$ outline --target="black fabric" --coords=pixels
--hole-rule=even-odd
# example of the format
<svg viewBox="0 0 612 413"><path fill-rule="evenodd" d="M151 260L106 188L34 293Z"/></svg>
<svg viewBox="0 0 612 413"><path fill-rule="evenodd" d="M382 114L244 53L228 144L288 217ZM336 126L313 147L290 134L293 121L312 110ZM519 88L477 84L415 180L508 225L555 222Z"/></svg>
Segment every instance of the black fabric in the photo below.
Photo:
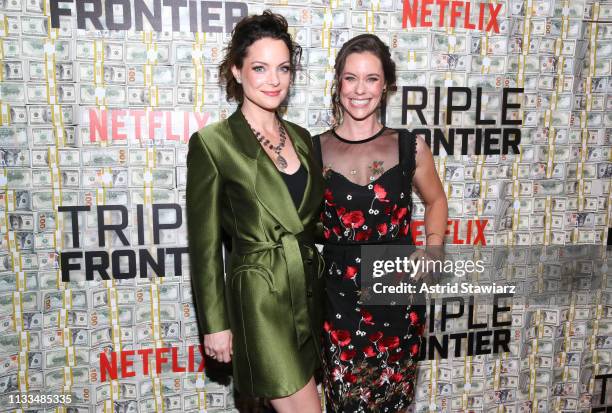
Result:
<svg viewBox="0 0 612 413"><path fill-rule="evenodd" d="M290 193L296 209L298 209L301 203L305 190L307 182L307 172L303 165L300 165L300 168L294 173L290 175L283 172L280 172Z"/></svg>
<svg viewBox="0 0 612 413"><path fill-rule="evenodd" d="M318 161L320 166L323 167L322 153L321 150L320 135L317 135L312 137L312 141L313 145L314 153Z"/></svg>
<svg viewBox="0 0 612 413"><path fill-rule="evenodd" d="M326 161L323 165L326 187L323 211L321 215L325 239L323 253L326 269L326 322L323 336L324 354L324 375L327 410L335 412L398 412L406 408L413 400L417 361L425 318L423 307L403 305L375 306L363 304L361 300L361 246L371 244L411 245L413 241L410 230L412 211L412 179L416 163L416 137L408 131L387 129L385 133L361 140L343 142L327 132L313 140L315 152ZM367 170L375 172L363 174Z"/></svg>

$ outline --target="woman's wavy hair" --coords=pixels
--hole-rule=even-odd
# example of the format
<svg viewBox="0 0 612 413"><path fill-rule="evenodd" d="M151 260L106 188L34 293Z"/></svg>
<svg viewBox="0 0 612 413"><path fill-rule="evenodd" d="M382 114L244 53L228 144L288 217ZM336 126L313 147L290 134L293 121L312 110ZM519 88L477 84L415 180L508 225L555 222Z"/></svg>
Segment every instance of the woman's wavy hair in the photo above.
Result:
<svg viewBox="0 0 612 413"><path fill-rule="evenodd" d="M265 10L261 15L256 15L248 16L239 21L232 32L231 40L225 49L225 55L219 67L219 74L220 82L225 83L226 87L226 96L229 101L234 100L239 103L243 103L243 88L236 80L231 72L232 65L242 69L243 62L249 47L258 40L265 38L269 38L281 40L285 43L289 51L290 57L290 68L292 79L293 79L300 62L302 51L301 47L297 43L293 41L288 31L288 24L285 18L279 14L275 14L269 10Z"/></svg>
<svg viewBox="0 0 612 413"><path fill-rule="evenodd" d="M339 95L341 82L340 77L344 69L348 56L354 53L360 53L369 52L376 56L381 62L383 69L385 83L385 87L383 92L382 101L386 100L388 92L396 90L396 67L395 63L392 59L389 47L378 37L372 34L363 34L352 38L344 44L336 56L334 70L335 68L334 80L332 86L332 109L335 125L339 125L342 121L343 113Z"/></svg>

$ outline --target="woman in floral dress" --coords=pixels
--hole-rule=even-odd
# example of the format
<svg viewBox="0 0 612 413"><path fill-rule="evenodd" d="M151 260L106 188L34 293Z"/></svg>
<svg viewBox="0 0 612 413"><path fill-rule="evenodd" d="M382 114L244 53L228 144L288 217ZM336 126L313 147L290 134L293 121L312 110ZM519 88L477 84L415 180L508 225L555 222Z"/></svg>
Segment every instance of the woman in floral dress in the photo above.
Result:
<svg viewBox="0 0 612 413"><path fill-rule="evenodd" d="M360 246L370 244L413 244L410 228L413 184L424 201L426 241L428 245L442 245L447 222L447 201L434 167L433 157L426 143L406 130L396 130L383 126L379 119L379 108L388 91L395 86L395 65L390 56L389 48L376 36L365 33L346 42L336 57L333 105L336 127L314 138L314 145L320 155L326 185L324 207L321 218L324 227L327 305L323 337L324 351L324 378L327 412L402 412L413 400L417 360L424 324L424 308L404 305L375 306L362 304L360 292Z"/></svg>

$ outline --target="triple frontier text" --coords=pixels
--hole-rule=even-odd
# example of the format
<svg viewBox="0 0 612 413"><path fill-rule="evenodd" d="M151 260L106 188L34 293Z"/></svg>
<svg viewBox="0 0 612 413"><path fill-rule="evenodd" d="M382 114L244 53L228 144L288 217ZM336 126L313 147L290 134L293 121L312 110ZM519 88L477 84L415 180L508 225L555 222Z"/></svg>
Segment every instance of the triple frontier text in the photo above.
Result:
<svg viewBox="0 0 612 413"><path fill-rule="evenodd" d="M511 322L508 318L511 308L507 305L501 305L500 301L507 302L514 294L493 294L491 324L481 321L475 311L476 305L476 297L472 295L468 299L466 312L466 300L463 296L442 298L440 303L431 298L427 314L429 335L420 348L419 359L423 360L446 359L453 356L458 357L505 353L510 352L510 341L512 337L510 328ZM447 332L451 320L459 321L463 319L467 323L457 322L458 326L465 324L465 328L452 328L453 332ZM437 305L440 311L435 310Z"/></svg>
<svg viewBox="0 0 612 413"><path fill-rule="evenodd" d="M188 247L184 246L151 247L151 244L160 245L165 231L172 232L180 229L183 225L182 210L180 204L162 203L148 205L136 204L136 210L130 212L125 205L100 205L92 207L87 205L59 206L57 212L65 214L71 229L71 243L60 254L61 280L68 283L75 278L81 280L83 275L86 281L118 279L147 278L151 275L162 277L167 275L167 266L171 264L174 276L183 276L184 257L188 254ZM454 244L463 244L486 245L484 233L488 220L469 220L462 226L461 220L449 220L446 233ZM87 245L82 245L83 215L96 224L96 229L88 234ZM424 225L422 220L413 220L411 227L414 236L422 233L418 228ZM92 241L102 249L93 249ZM422 245L422 241L415 239L415 244ZM465 233L466 239L459 238Z"/></svg>
<svg viewBox="0 0 612 413"><path fill-rule="evenodd" d="M140 203L136 208L136 219L129 220L128 208L123 205L97 205L94 213L97 226L97 246L107 248L99 250L81 247L79 213L91 213L91 206L60 206L57 212L69 214L72 233L72 249L61 251L60 256L61 277L63 282L71 282L71 275L80 275L84 272L86 281L94 281L94 273L102 280L118 279L144 278L149 277L149 267L156 276L164 277L166 273L166 262L172 260L174 276L182 276L183 256L188 254L188 248L183 246L151 248L150 244L161 245L162 230L176 230L182 226L182 210L179 204L152 204L145 209ZM107 232L111 232L116 237L113 243L129 247L123 248L107 247ZM143 248L132 248L134 242Z"/></svg>
<svg viewBox="0 0 612 413"><path fill-rule="evenodd" d="M520 154L522 115L520 102L524 88L502 87L498 115L483 109L483 88L477 87L474 94L472 88L464 87L448 87L443 95L443 88L437 86L432 90L422 86L401 86L401 124L410 126L413 133L424 138L434 155L440 155L442 149L447 155L497 155ZM453 127L457 122L454 115L464 115L464 117L473 117L475 127ZM382 115L386 118L391 108L387 109ZM472 122L460 122L466 124Z"/></svg>
<svg viewBox="0 0 612 413"><path fill-rule="evenodd" d="M50 0L51 28L59 28L62 15L66 18L75 15L78 29L89 30L106 30L163 31L182 32L227 33L231 32L236 23L249 14L247 3L239 1L229 2L212 1L174 0L72 0Z"/></svg>

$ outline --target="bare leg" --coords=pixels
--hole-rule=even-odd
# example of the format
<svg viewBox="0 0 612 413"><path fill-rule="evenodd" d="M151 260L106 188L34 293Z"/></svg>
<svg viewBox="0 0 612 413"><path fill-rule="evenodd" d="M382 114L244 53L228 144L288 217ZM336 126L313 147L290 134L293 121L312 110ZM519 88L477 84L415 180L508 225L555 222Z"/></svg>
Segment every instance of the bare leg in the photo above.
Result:
<svg viewBox="0 0 612 413"><path fill-rule="evenodd" d="M314 378L311 378L309 382L301 389L289 396L270 400L271 403L277 413L321 413L321 405Z"/></svg>

